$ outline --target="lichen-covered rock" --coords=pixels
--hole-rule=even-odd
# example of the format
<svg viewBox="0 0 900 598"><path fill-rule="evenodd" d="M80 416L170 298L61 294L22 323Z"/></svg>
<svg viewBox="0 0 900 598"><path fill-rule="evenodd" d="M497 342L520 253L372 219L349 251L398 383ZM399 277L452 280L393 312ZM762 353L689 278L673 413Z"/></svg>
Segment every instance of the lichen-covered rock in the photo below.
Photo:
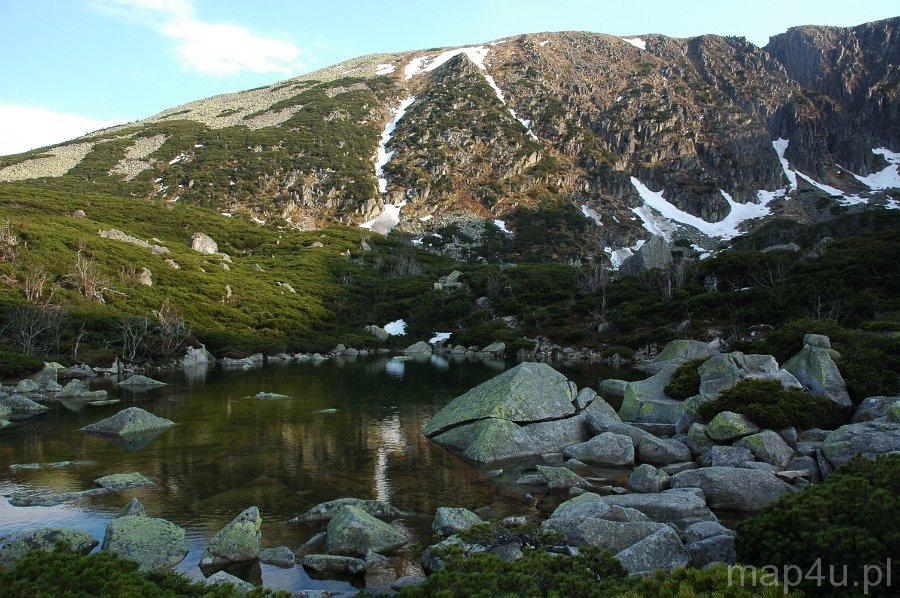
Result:
<svg viewBox="0 0 900 598"><path fill-rule="evenodd" d="M174 422L154 415L140 408L131 407L121 411L115 415L84 427L80 431L100 435L123 436L145 434L151 432L164 430L175 425Z"/></svg>
<svg viewBox="0 0 900 598"><path fill-rule="evenodd" d="M750 449L744 446L739 446L717 445L712 447L706 452L698 457L697 461L702 467L721 466L738 467L744 462L753 460L754 456Z"/></svg>
<svg viewBox="0 0 900 598"><path fill-rule="evenodd" d="M852 423L860 423L883 417L887 414L891 406L900 400L900 396L874 396L863 399L855 411L852 419Z"/></svg>
<svg viewBox="0 0 900 598"><path fill-rule="evenodd" d="M365 560L355 557L324 554L311 554L304 557L302 561L303 566L314 571L350 576L365 573L367 566Z"/></svg>
<svg viewBox="0 0 900 598"><path fill-rule="evenodd" d="M390 336L388 332L383 328L379 326L375 325L369 325L364 327L364 330L376 338L377 340L382 342L387 340Z"/></svg>
<svg viewBox="0 0 900 598"><path fill-rule="evenodd" d="M10 565L30 552L37 550L52 551L59 545L65 546L67 550L83 555L89 553L98 543L90 534L81 531L59 528L40 528L27 530L15 533L0 540L0 565Z"/></svg>
<svg viewBox="0 0 900 598"><path fill-rule="evenodd" d="M379 552L388 552L396 549L408 543L410 538L390 525L374 517L358 506L342 506L333 516L327 526L326 550L330 553L352 556L364 557L369 551Z"/></svg>
<svg viewBox="0 0 900 598"><path fill-rule="evenodd" d="M628 381L616 379L606 379L601 382L599 386L600 390L608 395L623 397L628 383Z"/></svg>
<svg viewBox="0 0 900 598"><path fill-rule="evenodd" d="M736 446L745 447L749 449L757 460L771 464L782 470L789 463L793 455L793 450L787 444L779 434L771 430L764 430L764 431L741 438L736 444Z"/></svg>
<svg viewBox="0 0 900 598"><path fill-rule="evenodd" d="M796 377L814 396L825 397L842 407L850 407L852 403L842 376L828 349L818 347L807 344L802 348L800 352L785 363L784 368Z"/></svg>
<svg viewBox="0 0 900 598"><path fill-rule="evenodd" d="M673 488L659 493L640 493L604 496L600 499L611 507L622 507L639 511L654 521L665 523L671 523L681 529L701 521L715 521L716 517L708 507L702 492L695 488Z"/></svg>
<svg viewBox="0 0 900 598"><path fill-rule="evenodd" d="M706 521L697 523L687 527L684 531L684 541L689 544L695 542L718 536L725 535L735 536L735 532L731 529L727 528L717 521Z"/></svg>
<svg viewBox="0 0 900 598"><path fill-rule="evenodd" d="M701 568L714 563L734 564L736 559L735 540L734 536L730 534L725 534L714 536L686 544L686 548L690 556L690 566Z"/></svg>
<svg viewBox="0 0 900 598"><path fill-rule="evenodd" d="M667 364L657 373L644 380L627 383L621 406L618 413L622 421L631 422L665 423L674 424L677 418L677 411L680 401L675 401L667 397L664 392L665 387L669 383L676 368L675 364Z"/></svg>
<svg viewBox="0 0 900 598"><path fill-rule="evenodd" d="M243 595L253 591L255 588L252 584L224 571L218 571L203 581L207 586L229 585L233 586L238 595Z"/></svg>
<svg viewBox="0 0 900 598"><path fill-rule="evenodd" d="M199 347L188 347L185 354L182 358L181 362L182 366L187 368L192 367L208 365L214 363L215 359L211 353L202 345Z"/></svg>
<svg viewBox="0 0 900 598"><path fill-rule="evenodd" d="M260 552L261 530L262 521L258 508L254 506L243 511L221 530L214 535L200 561L201 566L220 566L225 564L251 561L256 560Z"/></svg>
<svg viewBox="0 0 900 598"><path fill-rule="evenodd" d="M709 436L706 425L696 423L691 425L688 431L686 443L692 454L696 457L709 451L715 445Z"/></svg>
<svg viewBox="0 0 900 598"><path fill-rule="evenodd" d="M147 510L137 498L132 498L123 508L118 517L127 516L147 516L148 514Z"/></svg>
<svg viewBox="0 0 900 598"><path fill-rule="evenodd" d="M668 342L656 359L657 362L667 361L682 362L698 359L711 357L719 353L718 349L708 343L696 340L682 339L679 339Z"/></svg>
<svg viewBox="0 0 900 598"><path fill-rule="evenodd" d="M662 523L650 521L615 521L598 517L587 518L552 518L545 521L541 524L541 528L545 531L562 535L564 543L570 546L581 547L589 546L603 548L614 553L624 549L668 526Z"/></svg>
<svg viewBox="0 0 900 598"><path fill-rule="evenodd" d="M555 467L539 465L536 468L538 475L542 477L550 490L558 490L574 488L588 488L592 487L589 482L571 470L565 467Z"/></svg>
<svg viewBox="0 0 900 598"><path fill-rule="evenodd" d="M713 441L722 442L727 442L758 432L759 428L744 415L728 411L723 411L714 416L707 426L707 434Z"/></svg>
<svg viewBox="0 0 900 598"><path fill-rule="evenodd" d="M218 247L216 242L211 237L204 233L200 232L196 232L191 236L190 241L191 249L202 254L212 255L218 253Z"/></svg>
<svg viewBox="0 0 900 598"><path fill-rule="evenodd" d="M647 433L638 443L638 458L641 462L657 465L665 465L687 461L691 460L691 453L689 448L683 443L673 439L659 438Z"/></svg>
<svg viewBox="0 0 900 598"><path fill-rule="evenodd" d="M8 419L12 421L20 421L29 419L47 411L48 407L40 404L26 397L18 395L13 395L8 397L0 397L0 410L4 410L7 413L1 419Z"/></svg>
<svg viewBox="0 0 900 598"><path fill-rule="evenodd" d="M470 510L464 508L444 507L439 507L436 512L432 527L433 532L442 536L449 536L468 529L475 525L482 523L482 519Z"/></svg>
<svg viewBox="0 0 900 598"><path fill-rule="evenodd" d="M615 558L622 564L629 573L633 575L649 573L658 570L670 571L678 567L686 566L690 561L690 555L675 531L667 527L658 531L637 542L631 546L615 554Z"/></svg>
<svg viewBox="0 0 900 598"><path fill-rule="evenodd" d="M115 554L123 558L137 562L142 570L161 568L172 568L179 564L187 553L187 548L184 529L166 520L142 516L123 516L115 519L107 526L102 545L102 550Z"/></svg>
<svg viewBox="0 0 900 598"><path fill-rule="evenodd" d="M576 396L575 401L576 408L580 410L589 406L598 396L594 390L588 387L585 387L580 390Z"/></svg>
<svg viewBox="0 0 900 598"><path fill-rule="evenodd" d="M712 508L723 509L742 512L754 512L760 510L785 494L794 490L792 486L784 482L771 473L754 469L726 467L705 467L676 474L670 478L673 488L699 488Z"/></svg>
<svg viewBox="0 0 900 598"><path fill-rule="evenodd" d="M261 550L257 559L262 563L284 568L290 568L294 566L295 562L295 556L292 550L285 546L278 546Z"/></svg>
<svg viewBox="0 0 900 598"><path fill-rule="evenodd" d="M641 464L632 470L628 482L629 489L635 492L644 493L656 493L660 492L668 487L669 477L666 473L649 464Z"/></svg>
<svg viewBox="0 0 900 598"><path fill-rule="evenodd" d="M554 510L550 517L552 519L581 519L589 517L601 517L607 514L610 510L610 506L605 503L600 495L590 492L585 493L563 502Z"/></svg>
<svg viewBox="0 0 900 598"><path fill-rule="evenodd" d="M119 386L129 388L152 387L164 386L168 384L142 375L136 374L118 383Z"/></svg>
<svg viewBox="0 0 900 598"><path fill-rule="evenodd" d="M857 455L872 459L878 455L900 450L900 424L894 421L886 420L873 420L867 422L844 425L827 435L820 448L821 453L831 466L835 468L845 464Z"/></svg>
<svg viewBox="0 0 900 598"><path fill-rule="evenodd" d="M740 352L733 352L712 357L701 365L698 370L701 379L699 394L716 396L723 391L731 388L743 379L772 379L779 380L785 388L798 388L802 386L793 375L785 370L780 369L775 358L769 355L746 355Z"/></svg>
<svg viewBox="0 0 900 598"><path fill-rule="evenodd" d="M338 510L345 506L355 506L378 518L393 518L403 515L402 511L384 501L354 498L339 498L316 505L293 520L297 523L312 523L329 521Z"/></svg>
<svg viewBox="0 0 900 598"><path fill-rule="evenodd" d="M424 356L431 355L433 350L432 346L428 343L424 341L419 341L404 349L404 354L410 356Z"/></svg>
<svg viewBox="0 0 900 598"><path fill-rule="evenodd" d="M119 491L132 488L154 484L154 482L141 474L136 472L130 473L123 473L104 476L95 480L96 484L111 491Z"/></svg>
<svg viewBox="0 0 900 598"><path fill-rule="evenodd" d="M611 466L628 466L634 464L635 454L634 444L630 437L610 432L604 432L585 442L572 445L565 448L564 455L568 458L573 458L586 463Z"/></svg>

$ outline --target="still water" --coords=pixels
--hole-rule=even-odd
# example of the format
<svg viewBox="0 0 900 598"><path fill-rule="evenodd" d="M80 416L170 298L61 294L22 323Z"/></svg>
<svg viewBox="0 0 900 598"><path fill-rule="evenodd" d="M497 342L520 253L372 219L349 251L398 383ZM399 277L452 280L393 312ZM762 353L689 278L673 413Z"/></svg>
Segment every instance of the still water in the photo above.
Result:
<svg viewBox="0 0 900 598"><path fill-rule="evenodd" d="M420 432L430 417L453 398L515 364L501 361L451 360L436 355L427 361L397 361L387 357L273 365L250 370L173 370L152 374L169 385L140 393L122 391L111 381L96 380L92 388L106 388L117 405L83 406L79 412L53 403L50 411L33 420L0 432L0 496L24 489L80 490L92 488L94 479L112 473L139 472L154 480L156 485L93 497L53 507L14 507L0 497L0 537L32 527L57 526L86 530L101 541L106 524L133 495L154 515L173 521L187 530L189 553L178 569L201 580L197 563L207 540L247 506L259 506L263 519L263 547L285 545L297 551L321 528L296 525L288 521L318 503L340 497L378 498L416 515L403 521L419 546L431 542L429 525L438 506L491 507L499 514L529 514L520 497L489 480L482 471L426 439ZM178 424L136 451L78 430L134 404ZM237 573L268 586L286 589L351 589L346 580L312 580L300 566L288 570L265 566ZM367 576L367 586L382 586L398 575L419 574L417 552L413 548ZM624 376L628 373L592 366L557 367L580 386L597 387L598 379ZM12 471L11 464L78 460L86 463L61 469ZM290 398L278 400L255 400L258 392L282 393Z"/></svg>

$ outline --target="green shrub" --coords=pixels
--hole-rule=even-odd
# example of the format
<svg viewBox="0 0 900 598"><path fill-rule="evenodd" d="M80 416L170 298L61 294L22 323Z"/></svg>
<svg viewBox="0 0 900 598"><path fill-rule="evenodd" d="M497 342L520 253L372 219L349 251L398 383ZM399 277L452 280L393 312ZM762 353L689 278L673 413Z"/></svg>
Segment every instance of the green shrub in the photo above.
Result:
<svg viewBox="0 0 900 598"><path fill-rule="evenodd" d="M104 552L83 556L67 552L35 551L23 558L14 568L6 570L0 568L0 585L2 596L27 598L40 597L145 597L182 596L226 597L239 595L232 586L209 586L191 582L181 574L168 571L157 571L149 573L138 573L138 564ZM264 590L255 590L253 595L264 595Z"/></svg>
<svg viewBox="0 0 900 598"><path fill-rule="evenodd" d="M630 589L623 593L622 597L633 598L642 598L650 596L685 598L699 596L730 598L741 598L753 596L772 598L783 596L799 595L795 592L787 592L780 583L773 581L771 585L765 583L761 575L754 583L748 575L743 578L749 581L744 584L734 583L734 580L740 579L738 570L732 571L732 577L730 582L728 566L720 564L706 569L680 568L669 573L658 571L652 575L637 580Z"/></svg>
<svg viewBox="0 0 900 598"><path fill-rule="evenodd" d="M843 566L847 567L848 588L817 587L813 581L799 587L815 595L862 595L861 585L853 589L852 583L863 581L863 568L867 565L884 565L886 558L895 558L900 552L900 455L883 455L872 461L857 458L836 471L820 484L811 486L798 493L789 493L754 516L738 523L736 548L739 562L757 566L772 565L779 567L794 565L806 572L821 558L822 571L827 575L829 566L836 566L838 579L842 578ZM891 591L883 586L872 590L871 595L886 595ZM892 577L896 579L898 573L895 566Z"/></svg>
<svg viewBox="0 0 900 598"><path fill-rule="evenodd" d="M3 344L0 344L0 379L7 379L20 378L36 372L42 369L44 362L39 358L23 353Z"/></svg>
<svg viewBox="0 0 900 598"><path fill-rule="evenodd" d="M601 358L606 359L617 353L619 354L621 358L631 360L634 358L634 351L628 347L620 345L611 345L601 351Z"/></svg>
<svg viewBox="0 0 900 598"><path fill-rule="evenodd" d="M814 396L804 390L796 389L785 389L778 380L755 380L745 379L730 389L723 391L716 399L701 406L699 412L708 421L721 411L730 411L744 414L760 427L777 430L792 427L802 430L817 427L833 429L842 424L848 418L842 409L828 399Z"/></svg>
<svg viewBox="0 0 900 598"><path fill-rule="evenodd" d="M673 399L679 400L683 400L696 395L699 393L700 379L698 368L706 359L696 359L684 363L676 369L669 383L664 389L667 396Z"/></svg>

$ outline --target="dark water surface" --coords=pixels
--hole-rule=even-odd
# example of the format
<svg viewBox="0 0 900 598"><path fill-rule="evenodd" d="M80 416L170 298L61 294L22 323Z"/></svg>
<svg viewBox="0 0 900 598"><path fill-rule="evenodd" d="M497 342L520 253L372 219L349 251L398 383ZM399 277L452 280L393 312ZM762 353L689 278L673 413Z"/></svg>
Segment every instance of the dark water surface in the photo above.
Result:
<svg viewBox="0 0 900 598"><path fill-rule="evenodd" d="M420 431L433 414L459 394L515 364L498 361L452 361L436 355L430 361L396 361L387 357L267 366L247 371L205 370L161 372L153 375L169 385L142 393L121 391L110 381L97 381L91 388L106 388L120 404L83 407L79 413L57 405L34 420L0 431L0 495L24 489L81 490L94 487L93 479L112 473L139 472L155 480L157 485L89 498L55 507L14 507L0 496L0 536L32 527L57 526L86 530L101 540L106 525L133 495L154 515L170 520L186 528L190 553L179 568L193 577L203 577L196 565L208 539L247 506L258 505L263 517L263 547L285 545L297 551L320 528L294 525L287 521L320 502L346 496L387 500L402 510L420 514L402 521L420 545L430 544L430 522L437 506L492 507L500 514L527 513L520 497L489 481L482 471L426 439ZM133 453L107 440L82 433L78 429L134 404L179 424ZM346 581L311 580L301 567L288 570L265 566L242 574L272 587L348 589ZM418 555L411 549L365 580L370 585L381 585L396 576L417 573ZM603 377L623 377L624 372L584 366L558 368L580 386L595 387ZM87 460L91 462L75 468L11 471L10 464ZM290 395L284 400L259 400L252 397L261 391Z"/></svg>

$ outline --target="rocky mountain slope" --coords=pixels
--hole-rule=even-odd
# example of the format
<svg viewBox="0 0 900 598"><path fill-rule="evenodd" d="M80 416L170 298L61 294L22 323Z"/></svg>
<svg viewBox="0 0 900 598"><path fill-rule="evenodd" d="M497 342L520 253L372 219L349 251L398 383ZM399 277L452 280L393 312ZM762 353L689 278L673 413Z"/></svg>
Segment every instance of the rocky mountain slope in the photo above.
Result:
<svg viewBox="0 0 900 598"><path fill-rule="evenodd" d="M707 250L774 214L810 223L871 206L900 207L899 17L849 28L797 27L775 37L762 49L741 38L707 35L680 40L656 34L630 38L583 32L527 34L469 47L366 56L270 86L192 102L141 121L101 131L57 146L0 159L0 181L30 180L45 186L198 204L231 215L308 230L339 222L385 233L395 230L410 241L458 257L482 256L490 249L508 258L576 260L608 258L616 266L651 233Z"/></svg>

